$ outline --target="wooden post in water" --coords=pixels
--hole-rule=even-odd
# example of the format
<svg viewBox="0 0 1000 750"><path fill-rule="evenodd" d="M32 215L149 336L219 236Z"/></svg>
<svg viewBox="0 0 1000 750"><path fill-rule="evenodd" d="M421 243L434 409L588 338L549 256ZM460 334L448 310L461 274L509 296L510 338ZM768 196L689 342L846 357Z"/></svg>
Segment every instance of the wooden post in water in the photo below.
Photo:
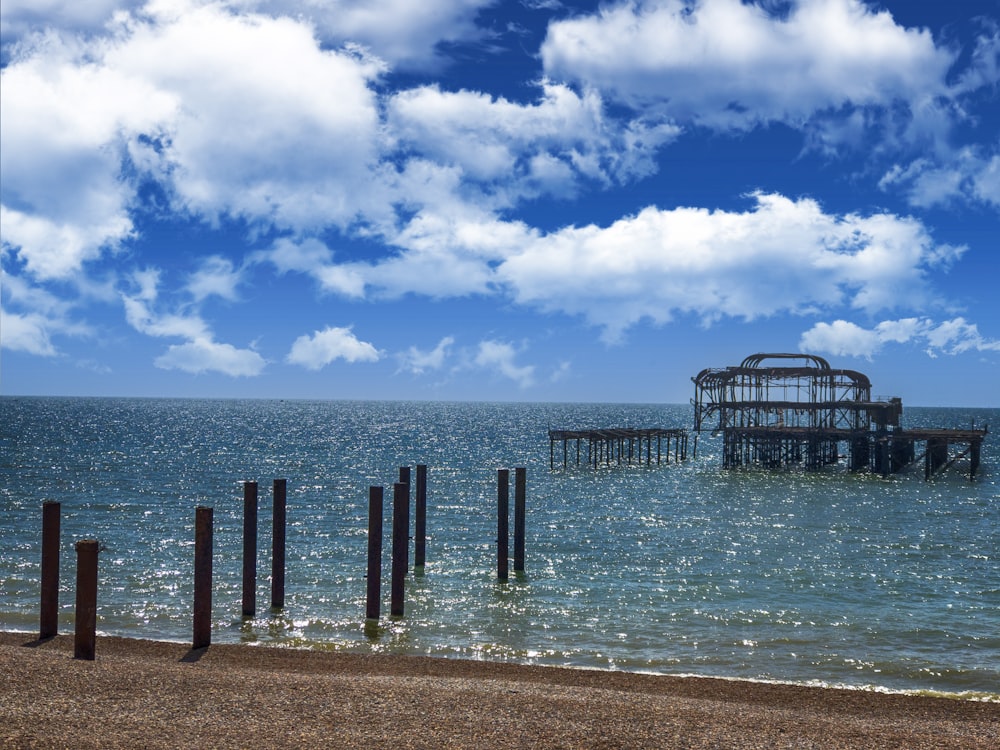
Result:
<svg viewBox="0 0 1000 750"><path fill-rule="evenodd" d="M196 510L195 535L193 625L192 648L196 649L209 646L211 641L213 526L213 508L200 506Z"/></svg>
<svg viewBox="0 0 1000 750"><path fill-rule="evenodd" d="M402 617L404 613L404 581L407 570L408 546L408 521L409 485L404 483L395 483L394 489L392 540L391 593L390 612L392 616Z"/></svg>
<svg viewBox="0 0 1000 750"><path fill-rule="evenodd" d="M286 503L287 483L286 479L273 479L272 535L272 550L271 605L272 609L280 609L284 607L285 589L286 531Z"/></svg>
<svg viewBox="0 0 1000 750"><path fill-rule="evenodd" d="M404 523L405 536L404 538L406 542L404 550L404 576L409 570L409 550L410 528L410 501L411 469L409 466L399 467L399 483L405 484L406 488L405 516L403 521Z"/></svg>
<svg viewBox="0 0 1000 750"><path fill-rule="evenodd" d="M367 582L366 619L373 620L378 620L380 616L383 530L383 486L370 486L369 491L368 549L367 556Z"/></svg>
<svg viewBox="0 0 1000 750"><path fill-rule="evenodd" d="M256 481L245 481L244 487L243 559L242 586L242 614L245 618L254 616L256 607L257 539L257 511L258 487Z"/></svg>
<svg viewBox="0 0 1000 750"><path fill-rule="evenodd" d="M44 639L56 636L58 631L59 560L61 503L48 501L42 504L42 538L40 620L39 638Z"/></svg>
<svg viewBox="0 0 1000 750"><path fill-rule="evenodd" d="M427 483L427 465L416 465L415 527L414 564L416 569L421 569L425 566L426 550L426 505Z"/></svg>
<svg viewBox="0 0 1000 750"><path fill-rule="evenodd" d="M509 520L509 469L498 469L498 521L497 574L500 581L508 581L508 561L509 553L508 542Z"/></svg>
<svg viewBox="0 0 1000 750"><path fill-rule="evenodd" d="M520 467L515 469L515 499L514 522L514 571L523 573L525 569L525 542L526 468Z"/></svg>
<svg viewBox="0 0 1000 750"><path fill-rule="evenodd" d="M96 640L96 606L98 575L98 563L99 541L91 539L78 541L76 545L77 559L75 627L74 646L74 659L94 660Z"/></svg>

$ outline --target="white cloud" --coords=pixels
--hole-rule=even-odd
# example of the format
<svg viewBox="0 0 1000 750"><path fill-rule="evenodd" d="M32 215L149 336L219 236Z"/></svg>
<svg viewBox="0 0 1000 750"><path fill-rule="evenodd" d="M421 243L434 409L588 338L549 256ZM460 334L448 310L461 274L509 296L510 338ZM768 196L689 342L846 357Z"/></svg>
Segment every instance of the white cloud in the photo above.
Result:
<svg viewBox="0 0 1000 750"><path fill-rule="evenodd" d="M218 256L210 256L201 260L199 268L190 275L186 288L197 303L209 297L214 295L233 302L238 299L236 288L242 282L242 271L234 268L232 261Z"/></svg>
<svg viewBox="0 0 1000 750"><path fill-rule="evenodd" d="M881 347L882 343L877 331L865 329L853 323L842 320L837 320L832 323L820 322L801 336L800 347L802 351L826 353L841 356L860 356L870 358Z"/></svg>
<svg viewBox="0 0 1000 750"><path fill-rule="evenodd" d="M91 32L98 31L111 19L114 12L129 8L136 8L144 4L142 0L32 0L5 0L0 6L0 31L6 43L41 26L58 29Z"/></svg>
<svg viewBox="0 0 1000 750"><path fill-rule="evenodd" d="M209 0L63 0L5 0L0 6L0 26L5 42L9 42L43 25L64 31L94 33L110 22L114 13L126 10L162 12L167 9L179 14L207 5L238 12L250 12L301 19L312 25L327 45L338 46L348 43L361 44L383 59L403 67L425 68L441 63L437 48L441 42L473 41L483 36L475 22L478 12L496 0L424 0L417 4L409 0Z"/></svg>
<svg viewBox="0 0 1000 750"><path fill-rule="evenodd" d="M480 343L474 361L476 366L498 374L513 381L521 388L528 388L534 384L534 366L528 365L517 365L515 361L517 354L516 350L510 344L493 340L485 340Z"/></svg>
<svg viewBox="0 0 1000 750"><path fill-rule="evenodd" d="M916 105L945 91L944 79L953 61L951 53L937 48L928 30L905 29L895 23L888 11L875 12L859 0L818 0L790 3L787 15L770 14L756 4L730 0L702 0L696 4L680 0L617 3L598 12L552 23L540 52L548 75L593 86L637 107L651 107L672 118L722 129L749 127L759 123L777 121L799 125L817 113L846 106L889 105L900 100Z"/></svg>
<svg viewBox="0 0 1000 750"><path fill-rule="evenodd" d="M382 70L376 61L334 50L321 49L309 25L292 19L232 14L217 6L206 6L177 14L175 8L157 9L151 22L131 20L121 41L103 54L102 63L112 70L126 71L180 101L174 117L163 120L151 139L130 142L132 156L170 186L177 206L213 221L227 216L299 231L333 225L348 226L365 210L376 181L378 122L375 95L370 86Z"/></svg>
<svg viewBox="0 0 1000 750"><path fill-rule="evenodd" d="M279 227L299 232L350 227L365 220L392 226L392 190L387 168L380 166L381 127L372 84L383 70L380 62L355 53L321 49L308 23L231 13L223 5L174 2L149 4L139 16L120 15L106 35L81 38L50 33L23 39L2 74L3 117L0 121L3 247L22 262L26 271L41 280L71 278L85 266L136 237L132 214L142 181L154 180L176 211L212 223L231 217L255 227Z"/></svg>
<svg viewBox="0 0 1000 750"><path fill-rule="evenodd" d="M982 337L977 327L961 317L937 323L928 318L911 318L883 321L870 330L848 321L838 320L831 323L821 322L802 334L799 345L801 350L843 356L856 356L870 359L888 343L912 343L924 346L930 356L936 356L940 353L955 355L970 351L1000 351L1000 340L993 340Z"/></svg>
<svg viewBox="0 0 1000 750"><path fill-rule="evenodd" d="M987 339L981 335L976 324L969 323L964 318L960 317L932 326L925 334L930 351L942 351L949 354L958 354L968 351L1000 351L1000 340Z"/></svg>
<svg viewBox="0 0 1000 750"><path fill-rule="evenodd" d="M182 344L171 345L165 353L155 359L154 364L163 369L176 369L191 373L218 372L234 377L259 375L267 363L256 351L244 349L238 349L229 344L221 343L205 338L197 338Z"/></svg>
<svg viewBox="0 0 1000 750"><path fill-rule="evenodd" d="M369 48L378 56L398 66L424 68L440 63L436 47L443 42L471 41L481 37L482 33L475 24L476 16L481 9L494 4L495 0L426 0L416 3L410 0L254 0L235 0L236 4L291 16L308 18L325 41L335 43L356 42Z"/></svg>
<svg viewBox="0 0 1000 750"><path fill-rule="evenodd" d="M74 304L64 300L43 288L29 283L26 278L3 273L0 284L3 294L3 303L0 307L0 347L13 351L21 351L42 356L55 356L61 353L53 341L53 337L64 336L79 338L92 338L96 333L89 325L74 320Z"/></svg>
<svg viewBox="0 0 1000 750"><path fill-rule="evenodd" d="M0 346L11 351L21 351L40 356L55 356L57 351L51 342L49 334L49 321L38 313L23 314L15 313L0 307Z"/></svg>
<svg viewBox="0 0 1000 750"><path fill-rule="evenodd" d="M973 194L979 199L1000 209L1000 154L995 154L972 176Z"/></svg>
<svg viewBox="0 0 1000 750"><path fill-rule="evenodd" d="M887 214L830 216L813 200L758 194L752 210L734 212L687 208L664 210L651 207L606 227L572 227L528 240L498 267L497 277L506 283L517 301L547 310L583 315L593 324L604 327L607 337L615 339L625 328L645 317L661 324L677 314L695 314L707 322L723 317L759 318L784 313L798 314L845 305L870 312L896 308L918 308L934 301L926 276L930 269L944 266L961 256L964 249L935 244L920 222Z"/></svg>
<svg viewBox="0 0 1000 750"><path fill-rule="evenodd" d="M448 336L442 338L434 349L427 351L421 350L414 346L409 347L407 351L400 356L403 368L415 374L421 374L428 370L440 370L443 366L455 341L454 337Z"/></svg>
<svg viewBox="0 0 1000 750"><path fill-rule="evenodd" d="M365 266L358 264L335 264L333 252L322 242L314 238L299 240L283 238L274 243L270 250L254 254L251 260L258 262L266 260L273 264L279 273L298 272L311 276L319 283L322 290L350 297L363 297L365 292Z"/></svg>
<svg viewBox="0 0 1000 750"><path fill-rule="evenodd" d="M126 320L137 332L156 337L179 337L193 340L210 338L210 333L206 324L199 316L170 313L161 313L154 311L147 301L139 297L123 295L122 299L125 309Z"/></svg>
<svg viewBox="0 0 1000 750"><path fill-rule="evenodd" d="M566 86L543 81L541 98L534 104L520 104L473 91L445 92L432 85L401 92L389 101L387 119L390 131L404 149L415 149L425 159L460 170L462 180L477 184L500 206L509 206L521 198L549 194L565 198L576 193L580 177L604 182L623 181L655 172L653 157L657 148L678 135L679 129L665 125L650 127L638 120L625 127L606 116L601 98L593 91L579 95Z"/></svg>
<svg viewBox="0 0 1000 750"><path fill-rule="evenodd" d="M889 169L878 183L881 190L901 189L911 205L922 208L950 205L954 202L980 202L1000 209L1000 153L985 154L983 148L967 147L955 153L936 158L921 157L904 166L898 164Z"/></svg>
<svg viewBox="0 0 1000 750"><path fill-rule="evenodd" d="M289 363L300 365L310 370L318 370L339 358L351 363L358 362L374 362L379 360L381 355L372 344L359 340L353 333L350 327L328 327L320 331L316 331L312 336L301 335L294 343L286 359Z"/></svg>
<svg viewBox="0 0 1000 750"><path fill-rule="evenodd" d="M0 73L4 117L0 118L0 170L3 174L2 201L3 244L17 253L29 272L40 279L64 279L78 272L85 261L98 257L104 247L113 247L134 233L128 210L133 190L121 177L125 140L130 135L155 127L157 122L174 111L174 99L126 70L116 70L90 61L88 51L51 35L39 38Z"/></svg>
<svg viewBox="0 0 1000 750"><path fill-rule="evenodd" d="M165 369L177 369L194 373L213 371L233 376L254 376L263 371L267 361L258 353L250 349L239 349L229 344L217 342L209 327L196 312L163 312L156 309L160 272L154 268L133 274L133 281L137 289L135 294L121 294L127 322L136 330L146 335L157 337L174 337L188 339L184 343L171 345L166 352L154 361L155 366Z"/></svg>

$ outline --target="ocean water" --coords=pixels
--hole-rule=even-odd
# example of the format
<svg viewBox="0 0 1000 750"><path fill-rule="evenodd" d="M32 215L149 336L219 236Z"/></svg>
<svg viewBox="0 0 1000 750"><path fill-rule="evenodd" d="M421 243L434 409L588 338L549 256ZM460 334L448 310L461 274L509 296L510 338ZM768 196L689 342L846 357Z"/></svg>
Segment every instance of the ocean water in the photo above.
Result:
<svg viewBox="0 0 1000 750"><path fill-rule="evenodd" d="M578 466L549 465L548 428L691 427L691 408L678 405L550 404L26 398L0 397L0 629L38 632L42 502L62 502L60 631L72 632L76 540L101 540L98 604L99 633L190 642L195 507L208 504L216 509L212 641L446 657L953 694L1000 701L1000 440L988 434L978 479L970 483L964 461L928 483L921 463L888 479L834 467L818 472L721 469L721 439L700 435L696 460L648 466ZM401 465L428 465L427 564L422 575L407 575L405 617L389 618L389 543L392 487ZM526 572L503 583L496 581L496 469L527 468ZM386 486L382 619L365 625L368 487L372 485ZM260 487L257 617L241 618L243 480L257 480ZM269 611L271 481L280 477L288 480L286 608ZM905 409L904 426L965 427L990 423L1000 430L1000 410Z"/></svg>

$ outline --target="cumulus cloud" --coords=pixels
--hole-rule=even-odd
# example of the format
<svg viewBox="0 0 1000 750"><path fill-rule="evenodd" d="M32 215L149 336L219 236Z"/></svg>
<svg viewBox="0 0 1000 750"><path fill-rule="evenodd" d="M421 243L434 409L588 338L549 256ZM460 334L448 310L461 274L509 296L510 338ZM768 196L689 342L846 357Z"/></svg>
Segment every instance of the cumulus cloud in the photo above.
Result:
<svg viewBox="0 0 1000 750"><path fill-rule="evenodd" d="M365 208L377 159L378 114L372 84L383 68L375 61L341 51L321 49L308 24L284 18L232 14L212 5L181 12L151 7L153 21L130 20L121 41L108 50L101 61L108 69L126 71L182 103L172 117L161 120L157 129L129 143L132 158L167 184L177 206L214 222L226 216L300 231L330 225L349 226Z"/></svg>
<svg viewBox="0 0 1000 750"><path fill-rule="evenodd" d="M534 375L535 367L531 365L520 365L516 364L517 351L510 343L493 340L481 341L473 361L475 366L500 375L513 381L521 388L531 387L534 383Z"/></svg>
<svg viewBox="0 0 1000 750"><path fill-rule="evenodd" d="M199 6L212 5L233 12L253 13L302 19L312 26L327 46L339 46L350 43L363 45L379 57L400 67L426 69L442 63L437 46L444 42L459 42L480 39L484 33L475 24L477 13L495 0L425 0L418 4L405 0L211 0L88 0L84 2L69 0L5 0L0 6L0 28L4 41L9 43L41 25L69 32L97 33L110 22L116 12L127 11L137 12L168 8L178 13L192 12Z"/></svg>
<svg viewBox="0 0 1000 750"><path fill-rule="evenodd" d="M190 274L187 286L188 291L197 303L211 296L217 296L226 300L237 301L237 286L242 282L242 271L235 269L231 260L218 256L210 256L201 260L199 268Z"/></svg>
<svg viewBox="0 0 1000 750"><path fill-rule="evenodd" d="M606 183L613 180L623 182L655 172L655 150L678 135L678 128L666 125L650 126L636 120L624 128L616 121L607 119L601 97L592 91L580 95L564 85L542 82L542 97L536 103L522 104L472 91L445 92L436 86L426 86L399 93L389 101L387 120L390 131L404 150L411 149L437 164L458 168L462 178L490 194L499 208L508 206L523 198L549 194L560 198L575 195L581 177Z"/></svg>
<svg viewBox="0 0 1000 750"><path fill-rule="evenodd" d="M217 372L234 377L259 375L266 363L259 354L251 350L238 348L206 338L197 338L186 343L171 345L165 353L154 360L156 366L163 369L175 369L196 374L207 372Z"/></svg>
<svg viewBox="0 0 1000 750"><path fill-rule="evenodd" d="M440 340L436 347L430 350L422 350L414 346L409 347L400 357L403 368L418 376L428 370L441 370L455 342L454 336L446 336Z"/></svg>
<svg viewBox="0 0 1000 750"><path fill-rule="evenodd" d="M13 351L21 351L40 356L56 356L57 351L51 342L49 332L49 321L43 316L36 313L20 314L0 308L0 344L3 348Z"/></svg>
<svg viewBox="0 0 1000 750"><path fill-rule="evenodd" d="M901 190L911 205L922 208L945 206L957 202L981 203L1000 209L1000 153L986 154L982 148L966 147L947 159L921 157L904 166L896 164L885 173L879 182L881 190Z"/></svg>
<svg viewBox="0 0 1000 750"><path fill-rule="evenodd" d="M349 297L364 297L366 281L365 265L353 263L334 263L334 254L326 244L316 238L307 238L300 240L289 238L280 238L269 250L255 253L251 256L251 262L270 262L282 274L293 272L303 273L313 278L324 292L336 293Z"/></svg>
<svg viewBox="0 0 1000 750"><path fill-rule="evenodd" d="M111 19L115 12L131 8L137 8L144 4L145 0L88 0L84 3L77 0L5 0L0 6L0 34L5 42L10 42L40 26L70 31L94 32L102 29Z"/></svg>
<svg viewBox="0 0 1000 750"><path fill-rule="evenodd" d="M25 278L4 273L0 282L3 298L0 308L0 347L12 351L20 351L41 356L51 357L61 354L52 338L63 336L78 338L89 338L95 335L93 328L74 319L75 313L73 305L41 287L29 283Z"/></svg>
<svg viewBox="0 0 1000 750"><path fill-rule="evenodd" d="M752 319L786 313L800 314L844 305L870 312L886 309L919 307L934 301L927 280L928 270L956 261L965 249L936 244L920 222L888 214L860 215L830 215L811 199L793 200L780 195L756 194L754 208L741 212L683 208L664 210L651 207L606 227L591 226L567 228L528 242L499 266L497 273L518 301L548 310L583 315L614 339L628 326L644 318L663 324L678 314L695 314L707 323L725 316Z"/></svg>
<svg viewBox="0 0 1000 750"><path fill-rule="evenodd" d="M289 0L236 0L235 4L289 16L308 18L326 42L341 44L345 42L359 43L371 49L373 53L399 67L423 69L434 67L442 62L437 49L441 43L471 41L482 37L483 33L474 22L479 11L493 4L495 0L423 0L419 4L408 0Z"/></svg>
<svg viewBox="0 0 1000 750"><path fill-rule="evenodd" d="M65 279L78 272L85 261L98 257L105 247L114 247L134 234L128 209L134 189L121 179L122 159L129 133L133 134L156 127L157 122L174 111L175 99L128 71L88 63L85 51L52 35L39 38L0 73L4 114L0 121L0 169L4 176L0 191L4 246L17 254L29 273L40 279Z"/></svg>
<svg viewBox="0 0 1000 750"><path fill-rule="evenodd" d="M142 180L155 180L174 208L214 224L225 218L300 231L331 226L348 227L364 214L377 220L389 210L379 178L379 117L372 85L383 70L378 62L349 52L321 49L308 25L294 20L232 14L216 4L190 8L164 3L147 6L147 16L121 16L114 34L85 41L49 34L24 41L2 73L4 116L0 122L4 242L39 279L66 278L80 271L83 263L135 236L131 211Z"/></svg>
<svg viewBox="0 0 1000 750"><path fill-rule="evenodd" d="M900 100L916 104L943 92L945 77L953 61L950 53L936 47L929 31L899 27L888 12L873 10L859 0L823 0L789 3L786 13L769 13L762 5L734 0L702 0L695 4L681 0L650 0L606 6L598 12L552 23L540 52L548 75L593 86L633 106L657 110L677 120L723 129L748 127L764 122L803 123L816 113L845 106L888 105Z"/></svg>
<svg viewBox="0 0 1000 750"><path fill-rule="evenodd" d="M361 362L374 362L379 360L381 356L379 352L372 344L360 340L355 336L350 327L328 327L309 336L304 335L295 340L286 359L289 363L300 365L310 370L319 370L337 359L342 359L348 363Z"/></svg>
<svg viewBox="0 0 1000 750"><path fill-rule="evenodd" d="M229 344L215 341L214 336L207 323L196 313L189 311L167 312L158 309L160 273L157 269L147 269L133 275L134 293L121 295L127 322L137 331L149 336L187 339L183 343L171 345L166 352L154 361L155 366L165 369L177 369L192 373L217 372L232 376L255 376L264 370L267 361L258 353L250 349L239 349Z"/></svg>
<svg viewBox="0 0 1000 750"><path fill-rule="evenodd" d="M928 318L910 318L884 321L869 329L845 320L836 320L831 323L821 322L802 334L799 345L802 351L825 353L841 356L856 356L870 359L889 343L913 343L923 346L931 357L940 354L956 355L969 351L1000 351L1000 340L992 340L982 336L976 325L959 317L947 321L936 322Z"/></svg>

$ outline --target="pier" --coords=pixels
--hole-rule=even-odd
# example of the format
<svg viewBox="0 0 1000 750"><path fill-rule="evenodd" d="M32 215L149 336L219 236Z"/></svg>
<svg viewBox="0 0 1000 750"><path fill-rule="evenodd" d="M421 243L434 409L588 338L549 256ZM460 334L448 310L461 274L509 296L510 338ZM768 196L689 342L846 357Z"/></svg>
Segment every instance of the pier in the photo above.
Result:
<svg viewBox="0 0 1000 750"><path fill-rule="evenodd" d="M951 429L902 429L900 422L903 409L900 398L872 399L870 379L858 371L832 368L824 358L808 354L753 354L736 367L704 370L693 379L696 388L693 402L696 432L706 429L723 435L723 468L757 465L772 468L799 464L813 470L837 463L844 454L851 471L868 470L886 477L922 459L927 480L967 458L970 481L980 466L981 446L989 428Z"/></svg>
<svg viewBox="0 0 1000 750"><path fill-rule="evenodd" d="M555 448L557 443L562 442L562 462L564 468L568 466L570 458L570 442L575 443L575 464L580 465L582 461L582 447L585 442L587 463L595 468L601 465L645 464L652 466L655 446L655 463L670 462L671 443L675 462L687 460L688 434L686 430L675 428L608 428L602 429L568 430L549 430L550 452L550 468L554 468L556 459Z"/></svg>

